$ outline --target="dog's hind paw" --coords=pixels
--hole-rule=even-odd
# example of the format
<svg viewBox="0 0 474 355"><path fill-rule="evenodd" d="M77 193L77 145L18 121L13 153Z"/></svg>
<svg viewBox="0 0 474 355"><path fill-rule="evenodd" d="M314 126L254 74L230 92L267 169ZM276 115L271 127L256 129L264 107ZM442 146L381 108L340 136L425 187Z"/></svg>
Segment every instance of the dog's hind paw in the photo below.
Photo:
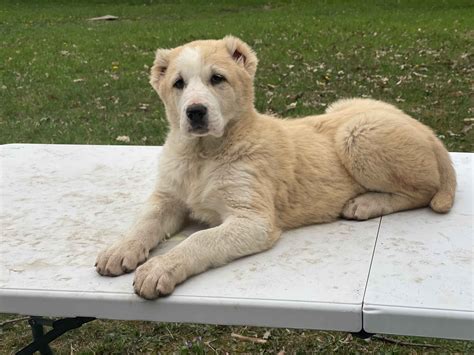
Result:
<svg viewBox="0 0 474 355"><path fill-rule="evenodd" d="M392 195L388 193L379 193L369 192L358 196L348 201L345 205L341 214L343 218L354 220L366 220L388 214L393 212L392 199Z"/></svg>
<svg viewBox="0 0 474 355"><path fill-rule="evenodd" d="M380 213L377 206L373 206L370 202L358 197L357 198L349 200L344 207L342 213L342 217L346 219L355 220L366 220L373 217L380 215Z"/></svg>

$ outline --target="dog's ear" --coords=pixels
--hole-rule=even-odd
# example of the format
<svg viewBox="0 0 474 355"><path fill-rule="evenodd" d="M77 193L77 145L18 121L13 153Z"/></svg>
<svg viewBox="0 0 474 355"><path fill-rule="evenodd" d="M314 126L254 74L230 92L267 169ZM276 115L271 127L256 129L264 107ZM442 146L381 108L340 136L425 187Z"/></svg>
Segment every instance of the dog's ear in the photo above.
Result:
<svg viewBox="0 0 474 355"><path fill-rule="evenodd" d="M224 36L223 40L229 53L234 60L240 65L242 65L249 74L253 78L255 74L258 62L255 52L244 42L238 38L230 35L229 35L225 37Z"/></svg>
<svg viewBox="0 0 474 355"><path fill-rule="evenodd" d="M155 90L158 90L159 84L161 80L164 76L168 67L169 63L169 57L172 49L157 49L155 56L155 60L151 69L150 79L150 83Z"/></svg>

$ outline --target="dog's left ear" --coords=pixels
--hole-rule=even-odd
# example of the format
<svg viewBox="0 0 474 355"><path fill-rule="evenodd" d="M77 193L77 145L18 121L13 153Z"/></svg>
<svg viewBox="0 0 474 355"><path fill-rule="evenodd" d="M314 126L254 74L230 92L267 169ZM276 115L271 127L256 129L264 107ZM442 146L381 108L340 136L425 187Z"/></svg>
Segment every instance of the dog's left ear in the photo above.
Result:
<svg viewBox="0 0 474 355"><path fill-rule="evenodd" d="M224 36L223 40L231 56L238 64L243 66L244 68L250 75L253 78L255 74L258 62L255 52L244 42L238 38L230 35L229 35L225 37Z"/></svg>
<svg viewBox="0 0 474 355"><path fill-rule="evenodd" d="M150 83L155 90L158 91L159 84L165 75L167 68L169 64L169 57L172 49L158 49L155 55L155 59L153 65L151 69L150 78Z"/></svg>

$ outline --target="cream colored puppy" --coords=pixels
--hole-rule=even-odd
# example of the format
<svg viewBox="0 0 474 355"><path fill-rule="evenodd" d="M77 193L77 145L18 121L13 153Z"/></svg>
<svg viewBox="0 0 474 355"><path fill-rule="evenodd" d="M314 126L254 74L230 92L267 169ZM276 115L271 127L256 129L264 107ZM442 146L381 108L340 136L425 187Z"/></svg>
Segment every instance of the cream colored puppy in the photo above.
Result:
<svg viewBox="0 0 474 355"><path fill-rule="evenodd" d="M141 215L123 239L99 254L96 266L99 274L113 276L132 271L147 259L149 252L167 237L179 231L187 217L207 223L211 228L195 233L166 254L152 258L137 269L134 282L135 292L144 298L151 299L172 293L176 285L193 275L241 257L268 249L278 240L283 230L310 224L332 221L341 216L348 219L364 220L395 212L430 205L435 212L447 212L453 205L456 181L455 174L447 151L431 130L393 106L382 102L365 99L350 99L336 102L322 115L290 120L282 120L258 113L254 107L253 81L257 65L256 55L247 44L234 37L228 36L221 40L195 41L174 49L158 49L151 73L151 84L164 103L170 130L160 160L159 174L155 189Z"/></svg>

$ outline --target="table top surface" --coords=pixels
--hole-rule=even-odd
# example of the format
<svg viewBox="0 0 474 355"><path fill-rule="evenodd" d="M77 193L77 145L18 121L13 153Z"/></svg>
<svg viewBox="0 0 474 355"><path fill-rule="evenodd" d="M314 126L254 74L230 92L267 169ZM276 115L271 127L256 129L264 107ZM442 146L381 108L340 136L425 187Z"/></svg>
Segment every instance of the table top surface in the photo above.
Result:
<svg viewBox="0 0 474 355"><path fill-rule="evenodd" d="M474 339L474 187L474 154L452 154L452 159L456 169L458 184L455 203L452 210L447 215L439 215L426 208L384 216L381 223L364 301L364 312L365 328L368 332L372 327L383 330L387 333L399 333L410 328L413 335L427 327L433 322L439 326L432 329L432 336L447 337L456 337L456 334L464 334L463 338ZM397 314L401 320L396 322L388 322ZM384 314L389 315L385 321Z"/></svg>
<svg viewBox="0 0 474 355"><path fill-rule="evenodd" d="M153 301L142 300L132 292L132 274L112 278L98 276L93 266L98 251L120 237L132 223L155 183L160 147L67 145L5 145L0 147L1 189L0 221L1 235L0 260L0 312L22 313L63 316L76 315L118 319L132 319L277 326L356 331L362 329L362 304L376 321L382 306L394 306L409 309L437 309L459 311L473 315L473 227L472 154L452 154L459 180L457 201L452 212L446 215L437 215L427 208L360 222L342 220L332 223L299 228L285 233L275 247L266 252L244 258L193 277L178 287L171 296ZM191 226L157 248L152 255L165 252L202 226Z"/></svg>

